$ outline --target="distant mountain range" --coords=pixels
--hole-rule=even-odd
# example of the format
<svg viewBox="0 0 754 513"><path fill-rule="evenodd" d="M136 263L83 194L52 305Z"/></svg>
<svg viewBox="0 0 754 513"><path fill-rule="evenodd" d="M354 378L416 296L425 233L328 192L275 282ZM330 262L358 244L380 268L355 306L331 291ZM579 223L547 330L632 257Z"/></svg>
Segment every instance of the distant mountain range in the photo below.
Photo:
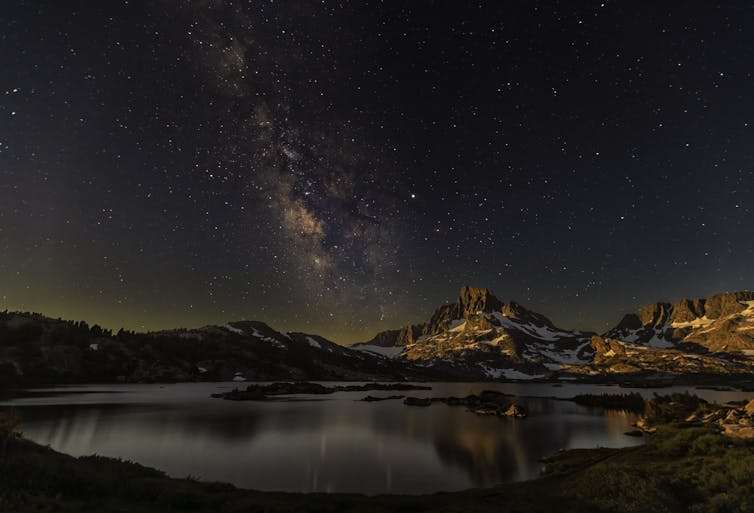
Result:
<svg viewBox="0 0 754 513"><path fill-rule="evenodd" d="M316 335L278 332L262 322L242 321L194 329L179 329L137 334L122 330L115 334L83 322L66 321L32 313L0 312L0 384L99 382L152 382L244 380L507 380L606 381L649 385L698 382L752 384L754 365L754 292L720 293L705 299L683 299L674 304L654 302L623 318L616 327L603 334L557 328L549 319L514 302L502 302L487 288L463 287L456 302L437 308L427 322L379 333L369 341L344 347Z"/></svg>
<svg viewBox="0 0 754 513"><path fill-rule="evenodd" d="M723 375L751 379L754 368L754 292L719 293L706 299L682 299L675 304L653 303L625 317L616 327L601 335L592 332L560 329L543 315L533 312L514 302L503 303L489 289L463 287L456 302L438 308L426 323L380 333L371 340L351 347L432 368L451 369L488 379L607 379L620 378L671 382L679 376Z"/></svg>

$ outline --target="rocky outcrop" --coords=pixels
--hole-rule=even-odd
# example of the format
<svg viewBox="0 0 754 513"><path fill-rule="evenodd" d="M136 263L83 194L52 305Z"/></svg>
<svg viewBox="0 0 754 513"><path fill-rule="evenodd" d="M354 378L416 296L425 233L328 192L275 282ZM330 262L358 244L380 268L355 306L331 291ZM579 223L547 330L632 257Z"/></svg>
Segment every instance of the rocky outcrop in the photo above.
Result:
<svg viewBox="0 0 754 513"><path fill-rule="evenodd" d="M746 307L743 302L754 300L754 292L745 291L740 292L716 294L707 299L704 304L704 314L709 318L716 319L738 313L744 311Z"/></svg>
<svg viewBox="0 0 754 513"><path fill-rule="evenodd" d="M705 315L705 299L680 299L672 308L672 314L670 318L671 322L677 322L681 323L693 321L694 319L702 317Z"/></svg>
<svg viewBox="0 0 754 513"><path fill-rule="evenodd" d="M452 321L460 319L466 319L479 313L486 312L498 311L502 309L503 303L498 299L494 295L489 289L464 286L461 290L458 298L454 303L440 307L435 311L427 324L423 327L423 335L430 335L441 331L447 329Z"/></svg>
<svg viewBox="0 0 754 513"><path fill-rule="evenodd" d="M423 327L419 325L407 325L402 328L399 332L396 339L395 344L397 346L405 346L414 343L415 339L420 335Z"/></svg>
<svg viewBox="0 0 754 513"><path fill-rule="evenodd" d="M735 438L750 439L754 439L754 399L742 405L729 404L715 407L708 411L696 412L685 419L687 423L705 425L714 425L718 427L723 435Z"/></svg>
<svg viewBox="0 0 754 513"><path fill-rule="evenodd" d="M554 329L556 328L551 321L545 316L527 309L521 305L513 301L503 304L501 312L505 317L516 320L522 323L527 323L539 327L548 327Z"/></svg>
<svg viewBox="0 0 754 513"><path fill-rule="evenodd" d="M670 309L671 307L669 303L651 303L639 309L637 316L643 327L644 326L660 326L664 324L669 317Z"/></svg>
<svg viewBox="0 0 754 513"><path fill-rule="evenodd" d="M667 303L652 303L643 307L636 314L627 314L616 327L605 333L604 336L631 343L635 343L657 348L675 348L688 350L694 352L736 352L754 350L754 293L749 291L716 294L705 299L681 299L671 306Z"/></svg>
<svg viewBox="0 0 754 513"><path fill-rule="evenodd" d="M595 349L594 357L591 363L580 366L569 366L568 370L575 373L610 374L627 374L643 372L661 373L666 375L693 374L712 374L723 375L746 374L751 369L745 362L715 355L692 353L673 348L658 348L648 347L641 344L629 343L608 337L592 336L590 345Z"/></svg>

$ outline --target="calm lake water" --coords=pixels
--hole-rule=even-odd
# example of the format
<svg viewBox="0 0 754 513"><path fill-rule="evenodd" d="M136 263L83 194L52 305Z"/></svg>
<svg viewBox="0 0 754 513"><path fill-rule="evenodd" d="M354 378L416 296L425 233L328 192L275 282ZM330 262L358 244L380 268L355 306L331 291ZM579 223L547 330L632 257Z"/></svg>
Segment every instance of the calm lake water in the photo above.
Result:
<svg viewBox="0 0 754 513"><path fill-rule="evenodd" d="M524 419L486 417L467 412L464 407L435 404L426 408L404 406L400 400L367 403L358 401L366 395L387 396L401 392L345 392L324 396L291 396L268 402L234 402L209 398L210 394L239 386L231 383L195 383L163 385L95 385L44 389L42 395L5 402L17 406L22 416L25 437L75 456L95 454L122 458L163 470L171 476L230 482L240 487L271 491L389 493L417 494L488 486L505 481L530 479L539 475L542 467L540 459L560 449L631 446L643 441L626 435L636 415L586 407L546 397L569 397L581 393L625 393L633 390L609 386L581 385L462 383L431 383L433 390L407 393L414 396L462 396L491 389L521 396L514 401L525 406L530 414ZM717 402L752 397L752 393L697 390L698 395ZM679 388L657 390L661 393L688 390ZM636 390L649 397L653 390Z"/></svg>

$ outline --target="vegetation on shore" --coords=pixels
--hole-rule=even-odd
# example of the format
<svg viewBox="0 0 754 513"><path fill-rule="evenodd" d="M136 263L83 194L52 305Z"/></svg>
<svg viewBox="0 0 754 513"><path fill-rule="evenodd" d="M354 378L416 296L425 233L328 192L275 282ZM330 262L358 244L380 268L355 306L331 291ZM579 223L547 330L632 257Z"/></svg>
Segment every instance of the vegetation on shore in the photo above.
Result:
<svg viewBox="0 0 754 513"><path fill-rule="evenodd" d="M581 394L565 400L569 400L581 405L591 407L599 407L607 409L628 411L640 413L644 411L645 407L645 400L641 394L635 392L626 394Z"/></svg>
<svg viewBox="0 0 754 513"><path fill-rule="evenodd" d="M326 386L321 384L308 382L279 382L270 384L251 384L245 390L236 389L226 392L211 394L211 397L237 401L253 401L266 400L275 396L300 394L315 395L326 395L339 392L374 391L397 391L432 390L430 386L416 385L404 383L369 383L362 385L346 385Z"/></svg>
<svg viewBox="0 0 754 513"><path fill-rule="evenodd" d="M405 397L404 404L408 406L413 406L426 407L436 403L442 403L452 406L466 406L468 411L481 415L487 415L511 417L526 417L526 410L521 406L511 402L512 395L496 391L488 390L484 390L479 395L473 394L463 397Z"/></svg>
<svg viewBox="0 0 754 513"><path fill-rule="evenodd" d="M754 512L754 441L725 437L713 425L697 426L685 422L685 415L702 413L714 407L693 396L675 394L668 397L656 397L648 401L646 421L657 429L645 445L621 449L598 449L562 451L547 459L545 472L541 478L521 483L507 483L492 488L419 496L378 496L268 493L237 489L233 485L169 478L160 472L134 463L95 456L76 458L59 453L18 437L14 421L0 423L7 450L0 460L0 510L4 513L35 511L161 512L239 512L244 511L287 512L423 512L500 511L537 512L688 512L695 513Z"/></svg>

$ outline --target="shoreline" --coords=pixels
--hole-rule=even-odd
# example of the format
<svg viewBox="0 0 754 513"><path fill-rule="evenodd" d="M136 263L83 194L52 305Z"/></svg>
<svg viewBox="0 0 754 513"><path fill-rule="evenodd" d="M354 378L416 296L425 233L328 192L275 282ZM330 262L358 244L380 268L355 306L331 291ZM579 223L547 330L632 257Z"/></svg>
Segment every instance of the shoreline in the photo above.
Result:
<svg viewBox="0 0 754 513"><path fill-rule="evenodd" d="M544 459L545 469L540 477L528 481L504 483L490 487L420 495L380 495L266 492L238 488L230 484L167 477L163 472L135 463L97 456L72 457L22 438L10 438L0 461L0 507L4 513L19 512L48 507L57 511L144 511L214 511L326 511L330 512L467 511L489 512L510 509L522 512L548 511L571 512L612 511L616 512L653 511L682 512L695 503L698 511L715 511L698 508L717 497L697 482L695 490L692 485L711 463L741 496L731 496L732 500L754 500L754 489L744 487L754 472L754 467L740 475L736 461L754 461L754 443L730 440L708 428L664 425L645 444L621 449L576 449L557 452ZM687 491L668 494L666 488L679 479L686 481Z"/></svg>
<svg viewBox="0 0 754 513"><path fill-rule="evenodd" d="M490 487L417 495L382 495L267 492L239 488L231 484L169 477L164 472L136 463L96 455L75 457L53 450L14 434L19 419L10 414L0 424L0 511L24 513L33 510L69 512L80 511L116 512L135 511L147 513L169 511L204 512L235 512L248 511L285 512L463 512L471 510L481 513L504 511L527 513L551 511L580 513L589 512L637 513L643 511L663 511L671 513L734 511L743 506L754 506L754 439L730 436L727 426L715 424L732 406L709 403L690 394L674 394L670 396L656 396L648 402L641 428L650 434L642 445L618 448L569 449L555 452L542 460L545 466L539 477L525 481L501 483ZM754 404L733 407L752 422Z"/></svg>

